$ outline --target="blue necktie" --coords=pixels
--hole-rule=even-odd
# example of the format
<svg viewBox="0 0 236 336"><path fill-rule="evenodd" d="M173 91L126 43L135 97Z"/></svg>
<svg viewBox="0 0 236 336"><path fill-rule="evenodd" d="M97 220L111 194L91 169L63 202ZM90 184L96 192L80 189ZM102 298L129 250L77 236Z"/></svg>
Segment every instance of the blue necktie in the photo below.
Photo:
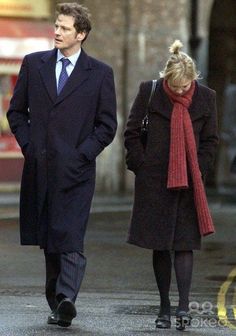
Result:
<svg viewBox="0 0 236 336"><path fill-rule="evenodd" d="M67 66L70 64L70 60L65 58L63 58L60 60L62 63L62 67L61 72L59 77L58 86L57 92L58 94L59 95L69 77L66 70Z"/></svg>

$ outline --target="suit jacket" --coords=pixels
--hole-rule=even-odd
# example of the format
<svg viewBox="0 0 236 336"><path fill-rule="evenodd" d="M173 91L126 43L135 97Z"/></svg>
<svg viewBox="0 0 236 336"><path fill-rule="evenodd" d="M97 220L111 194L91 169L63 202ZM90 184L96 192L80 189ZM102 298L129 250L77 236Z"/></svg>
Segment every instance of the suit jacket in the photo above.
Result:
<svg viewBox="0 0 236 336"><path fill-rule="evenodd" d="M82 50L74 69L67 82L59 95L57 95L55 71L57 49L48 51L33 53L24 58L7 115L10 127L25 155L25 162L22 179L20 206L20 220L21 244L39 245L51 252L61 252L82 251L85 231L95 184L95 161L100 152L113 140L117 128L116 111L116 102L113 72L109 66L89 56ZM48 207L42 211L46 195Z"/></svg>

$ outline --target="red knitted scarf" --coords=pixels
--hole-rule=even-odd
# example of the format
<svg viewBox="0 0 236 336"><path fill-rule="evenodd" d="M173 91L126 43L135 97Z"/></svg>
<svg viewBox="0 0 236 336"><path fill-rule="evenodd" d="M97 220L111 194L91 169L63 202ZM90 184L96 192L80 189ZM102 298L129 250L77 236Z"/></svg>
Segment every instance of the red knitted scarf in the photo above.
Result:
<svg viewBox="0 0 236 336"><path fill-rule="evenodd" d="M167 188L172 189L181 189L188 188L187 162L193 182L194 200L198 218L199 228L200 234L203 236L216 232L215 231L208 205L204 186L199 168L196 144L191 120L188 109L192 101L192 97L195 89L195 81L193 81L189 91L182 95L177 95L173 92L172 92L168 86L167 81L163 80L163 86L165 91L173 104L174 104L171 118L170 133L170 151L169 158L168 177Z"/></svg>

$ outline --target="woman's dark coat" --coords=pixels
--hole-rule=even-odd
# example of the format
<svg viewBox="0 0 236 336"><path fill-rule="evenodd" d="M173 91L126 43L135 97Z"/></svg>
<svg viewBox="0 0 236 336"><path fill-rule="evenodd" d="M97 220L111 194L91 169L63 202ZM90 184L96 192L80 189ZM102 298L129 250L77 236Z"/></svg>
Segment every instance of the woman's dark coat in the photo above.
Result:
<svg viewBox="0 0 236 336"><path fill-rule="evenodd" d="M83 251L83 243L95 182L95 161L97 156L114 138L117 124L116 119L116 102L113 73L110 67L90 57L82 50L74 69L59 96L57 95L55 72L57 49L49 51L35 53L25 56L8 113L9 124L25 156L25 162L22 179L20 209L20 219L21 241L22 245L39 245L52 253Z"/></svg>
<svg viewBox="0 0 236 336"><path fill-rule="evenodd" d="M196 212L194 204L192 183L189 175L189 189L183 190L167 190L167 184L170 138L170 122L173 106L163 89L162 78L157 83L157 87L150 105L149 114L148 139L145 151L140 141L140 125L144 116L151 89L151 81L142 83L138 94L132 107L125 132L125 146L127 150L126 160L128 168L136 174L135 181L135 192L133 209L129 231L128 242L141 247L159 250L184 250L199 249L201 240L199 232ZM199 164L203 179L213 164L218 141L217 128L216 95L214 91L196 82L196 87L189 110L193 126L198 153Z"/></svg>

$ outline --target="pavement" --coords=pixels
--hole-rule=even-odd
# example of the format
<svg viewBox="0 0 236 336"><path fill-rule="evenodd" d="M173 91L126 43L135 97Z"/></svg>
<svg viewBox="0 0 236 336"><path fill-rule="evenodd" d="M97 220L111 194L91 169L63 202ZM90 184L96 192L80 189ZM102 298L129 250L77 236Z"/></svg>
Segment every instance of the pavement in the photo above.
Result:
<svg viewBox="0 0 236 336"><path fill-rule="evenodd" d="M5 193L0 194L0 271L0 336L26 336L91 335L95 336L106 335L132 336L161 335L180 335L180 332L175 330L174 312L178 301L178 296L174 274L171 289L172 315L172 328L168 330L156 330L154 322L159 308L159 300L151 264L151 251L125 244L132 203L132 195L96 195L93 204L86 239L86 248L85 253L88 261L86 273L79 296L76 302L78 314L71 327L66 329L55 326L47 326L46 321L49 311L44 296L44 285L45 275L43 253L36 247L27 247L19 245L18 205L19 197L18 193ZM191 309L193 317L192 324L184 333L189 336L204 335L236 335L236 225L236 200L234 195L220 195L210 190L209 195L210 206L216 227L216 234L210 236L203 239L202 250L195 253L194 260L194 269L191 294Z"/></svg>

